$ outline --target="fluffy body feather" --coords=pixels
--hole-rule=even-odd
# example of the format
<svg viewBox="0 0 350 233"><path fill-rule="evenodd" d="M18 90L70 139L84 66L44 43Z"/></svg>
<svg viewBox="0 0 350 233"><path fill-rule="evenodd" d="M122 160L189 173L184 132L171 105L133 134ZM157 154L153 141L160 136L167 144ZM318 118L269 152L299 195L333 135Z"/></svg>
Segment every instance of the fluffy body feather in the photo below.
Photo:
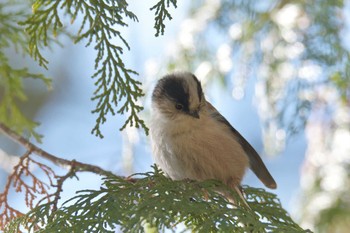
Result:
<svg viewBox="0 0 350 233"><path fill-rule="evenodd" d="M152 96L152 107L151 136L154 159L157 165L170 177L175 180L188 179L198 180L217 179L222 181L231 187L235 187L239 186L246 169L250 166L260 179L270 188L275 188L276 184L257 153L250 145L228 122L210 103L206 101L200 84L196 77L190 73L185 72L183 73L177 73L166 76L158 81Z"/></svg>

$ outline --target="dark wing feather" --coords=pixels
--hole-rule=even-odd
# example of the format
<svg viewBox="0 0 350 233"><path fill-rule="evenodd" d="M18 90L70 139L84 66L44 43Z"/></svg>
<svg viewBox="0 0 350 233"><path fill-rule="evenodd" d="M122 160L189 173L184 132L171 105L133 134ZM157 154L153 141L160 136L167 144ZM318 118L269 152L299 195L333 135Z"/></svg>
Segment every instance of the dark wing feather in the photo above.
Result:
<svg viewBox="0 0 350 233"><path fill-rule="evenodd" d="M255 150L239 132L234 128L231 125L209 102L207 102L207 106L211 112L211 113L215 119L229 127L233 134L233 135L240 144L247 155L249 159L250 167L251 169L256 175L265 185L267 187L274 189L278 186L277 185L275 181L267 169L261 158Z"/></svg>

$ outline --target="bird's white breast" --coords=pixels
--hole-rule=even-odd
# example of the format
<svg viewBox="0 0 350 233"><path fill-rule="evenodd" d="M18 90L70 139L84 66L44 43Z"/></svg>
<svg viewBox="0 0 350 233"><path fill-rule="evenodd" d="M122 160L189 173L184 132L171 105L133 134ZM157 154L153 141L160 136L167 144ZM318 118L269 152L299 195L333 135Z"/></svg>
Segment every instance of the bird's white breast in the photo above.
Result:
<svg viewBox="0 0 350 233"><path fill-rule="evenodd" d="M159 112L155 111L153 115L151 126L151 134L154 160L162 170L172 178L177 180L186 178L195 180L218 179L228 183L233 181L234 183L239 184L248 165L248 158L240 145L234 137L227 126L213 119L207 113L201 114L200 120L187 116L185 116L180 119L166 120L161 116Z"/></svg>

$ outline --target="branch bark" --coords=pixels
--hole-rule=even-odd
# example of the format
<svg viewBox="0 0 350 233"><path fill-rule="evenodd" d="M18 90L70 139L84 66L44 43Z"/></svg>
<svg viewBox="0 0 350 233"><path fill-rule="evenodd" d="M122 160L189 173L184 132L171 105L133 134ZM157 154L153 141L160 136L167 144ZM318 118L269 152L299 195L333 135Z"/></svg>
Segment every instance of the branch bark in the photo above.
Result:
<svg viewBox="0 0 350 233"><path fill-rule="evenodd" d="M0 122L0 134L3 134L16 143L26 148L26 152L20 157L20 161L14 168L12 174L8 177L4 192L0 194L0 231L4 230L4 227L15 218L25 214L11 207L8 202L8 196L11 185L15 188L15 191L24 193L26 204L31 210L46 200L51 207L51 212L54 213L58 208L58 202L61 197L61 194L63 190L63 183L68 179L75 176L79 172L90 172L98 175L111 176L116 176L111 172L103 169L97 166L76 161L77 160L69 160L58 157L45 151L33 144L28 140L9 128L4 124ZM52 163L69 171L63 176L57 176L54 171L50 167L31 158L32 154L52 162ZM31 165L35 165L45 174L50 183L49 185L34 175L29 168ZM130 182L136 182L131 178L127 177L117 176ZM49 187L53 187L57 190L52 193L48 192ZM29 183L24 181L23 177L29 177ZM37 200L38 196L45 196L38 201ZM56 182L52 182L54 178ZM36 204L34 206L34 200Z"/></svg>
<svg viewBox="0 0 350 233"><path fill-rule="evenodd" d="M19 135L13 131L3 123L0 123L0 132L1 132L13 141L26 148L29 152L33 152L34 153L38 156L48 160L52 162L56 165L64 168L70 170L71 170L73 167L75 172L91 172L100 175L115 175L111 172L103 169L97 166L76 161L77 160L67 160L53 155L41 149L33 144L23 137Z"/></svg>

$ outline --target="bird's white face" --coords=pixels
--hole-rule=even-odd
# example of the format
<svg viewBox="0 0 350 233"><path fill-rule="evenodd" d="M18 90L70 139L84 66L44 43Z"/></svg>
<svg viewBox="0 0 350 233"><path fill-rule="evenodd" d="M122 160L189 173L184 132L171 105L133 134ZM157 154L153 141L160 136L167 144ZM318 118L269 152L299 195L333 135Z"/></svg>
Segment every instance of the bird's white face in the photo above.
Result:
<svg viewBox="0 0 350 233"><path fill-rule="evenodd" d="M204 105L205 105L205 101L200 82L198 80L193 74L185 72L181 73L176 73L166 76L160 80L154 90L152 97L152 103L154 110L161 114L165 118L169 120L184 120L189 118L196 119L200 118L200 112Z"/></svg>

